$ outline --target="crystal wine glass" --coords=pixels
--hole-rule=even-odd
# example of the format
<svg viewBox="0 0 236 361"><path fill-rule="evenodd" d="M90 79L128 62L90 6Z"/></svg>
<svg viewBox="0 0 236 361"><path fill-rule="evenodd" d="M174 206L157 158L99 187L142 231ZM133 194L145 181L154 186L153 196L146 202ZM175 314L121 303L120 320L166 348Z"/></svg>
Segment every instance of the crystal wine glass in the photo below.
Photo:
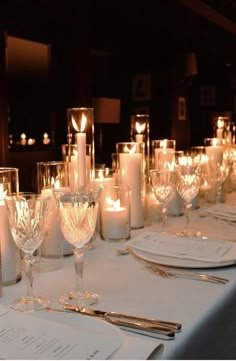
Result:
<svg viewBox="0 0 236 361"><path fill-rule="evenodd" d="M75 265L76 279L76 285L75 290L67 293L61 297L59 301L64 305L67 304L75 306L88 306L96 303L100 301L100 296L89 291L85 291L83 288L83 275L84 255L89 246L89 242L94 233L96 225L98 209L98 200L100 192L100 188L95 190L83 191L77 193L54 191L57 202L60 224L62 232L66 240L75 247L73 252Z"/></svg>
<svg viewBox="0 0 236 361"><path fill-rule="evenodd" d="M49 305L50 301L46 298L34 296L33 287L33 275L32 268L35 261L34 253L41 244L45 235L45 224L48 212L50 198L32 193L19 193L18 195L6 196L5 201L9 222L13 238L16 244L24 253L25 272L27 287L27 294L21 298L16 300L12 305L12 308L20 311L29 312L46 308Z"/></svg>
<svg viewBox="0 0 236 361"><path fill-rule="evenodd" d="M185 202L185 212L186 218L185 229L179 232L178 235L187 236L200 236L200 232L189 229L190 221L190 212L192 205L192 201L197 195L199 191L201 180L201 167L199 163L193 163L187 161L186 164L180 163L176 168L176 184L177 190L181 197Z"/></svg>
<svg viewBox="0 0 236 361"><path fill-rule="evenodd" d="M168 205L173 198L175 193L176 185L175 186L176 181L176 178L175 171L165 168L161 169L152 169L149 173L151 186L156 199L162 204L162 216L164 228L165 230L167 223L168 217L167 213L167 209Z"/></svg>

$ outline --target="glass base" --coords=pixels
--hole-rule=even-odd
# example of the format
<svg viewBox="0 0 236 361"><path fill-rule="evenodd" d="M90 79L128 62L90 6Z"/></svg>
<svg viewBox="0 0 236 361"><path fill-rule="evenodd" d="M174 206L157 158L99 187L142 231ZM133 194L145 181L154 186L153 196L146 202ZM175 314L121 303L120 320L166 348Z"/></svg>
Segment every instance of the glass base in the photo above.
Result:
<svg viewBox="0 0 236 361"><path fill-rule="evenodd" d="M41 310L46 308L49 306L50 302L47 298L39 297L22 297L22 298L15 300L15 302L10 307L14 309L23 312L31 312Z"/></svg>
<svg viewBox="0 0 236 361"><path fill-rule="evenodd" d="M195 231L197 230L189 229L191 230L186 230L180 231L176 233L177 236L188 237L200 237L202 235L200 231Z"/></svg>
<svg viewBox="0 0 236 361"><path fill-rule="evenodd" d="M100 302L101 298L98 294L87 291L86 291L79 295L74 292L70 292L66 294L59 299L59 302L64 305L67 304L73 306L81 306L85 307L96 304L99 302Z"/></svg>

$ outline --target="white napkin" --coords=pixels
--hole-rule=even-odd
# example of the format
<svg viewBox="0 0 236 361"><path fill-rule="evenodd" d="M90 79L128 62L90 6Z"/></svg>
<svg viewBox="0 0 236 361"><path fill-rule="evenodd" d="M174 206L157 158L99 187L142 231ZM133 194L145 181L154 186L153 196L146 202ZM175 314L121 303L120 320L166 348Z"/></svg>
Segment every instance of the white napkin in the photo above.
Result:
<svg viewBox="0 0 236 361"><path fill-rule="evenodd" d="M222 204L218 204L220 205L217 205L207 209L206 212L210 215L212 215L219 218L230 221L236 221L236 206Z"/></svg>
<svg viewBox="0 0 236 361"><path fill-rule="evenodd" d="M217 262L215 263L230 261L233 259L236 260L236 244L232 242L221 241L217 240L196 238L187 237L183 237L150 231L144 231L126 243L128 246L137 250L151 254L161 256L166 256L176 258L194 260L198 261Z"/></svg>

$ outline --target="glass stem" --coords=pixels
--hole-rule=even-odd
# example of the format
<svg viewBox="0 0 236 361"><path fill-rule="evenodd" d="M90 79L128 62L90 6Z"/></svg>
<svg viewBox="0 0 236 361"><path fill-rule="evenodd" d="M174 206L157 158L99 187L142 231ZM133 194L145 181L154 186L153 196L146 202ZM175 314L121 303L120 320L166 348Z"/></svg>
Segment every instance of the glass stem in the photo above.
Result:
<svg viewBox="0 0 236 361"><path fill-rule="evenodd" d="M163 206L162 211L163 228L163 231L165 231L167 227L168 221L167 207L165 206Z"/></svg>
<svg viewBox="0 0 236 361"><path fill-rule="evenodd" d="M187 235L189 231L190 219L190 214L192 206L191 202L186 202L185 209L186 207L185 215L186 221L185 225L185 229L184 233Z"/></svg>
<svg viewBox="0 0 236 361"><path fill-rule="evenodd" d="M30 254L28 254L24 256L25 270L26 283L27 291L27 298L34 298L33 283L33 274L32 269L34 261L34 256Z"/></svg>
<svg viewBox="0 0 236 361"><path fill-rule="evenodd" d="M78 296L82 295L84 291L83 288L83 277L84 259L84 250L82 249L74 249L74 261L76 277L76 287L75 292Z"/></svg>

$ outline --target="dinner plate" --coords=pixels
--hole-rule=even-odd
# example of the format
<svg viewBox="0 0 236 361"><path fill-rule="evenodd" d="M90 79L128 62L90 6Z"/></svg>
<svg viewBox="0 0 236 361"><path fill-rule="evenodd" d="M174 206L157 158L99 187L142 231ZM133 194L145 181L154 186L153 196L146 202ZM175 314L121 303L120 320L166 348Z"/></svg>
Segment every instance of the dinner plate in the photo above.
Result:
<svg viewBox="0 0 236 361"><path fill-rule="evenodd" d="M127 243L128 245L136 256L145 260L168 266L171 266L183 268L209 268L224 267L230 265L236 264L236 243L211 239L206 239L186 237L181 237L173 235L163 234L157 234L154 232L144 231L143 233L135 237Z"/></svg>
<svg viewBox="0 0 236 361"><path fill-rule="evenodd" d="M218 262L211 263L211 262L204 261L200 261L185 259L176 258L167 256L158 255L150 254L150 253L134 249L132 251L137 257L147 261L156 263L165 266L169 266L181 268L216 268L223 267L231 265L236 264L236 257L234 258L235 259Z"/></svg>

